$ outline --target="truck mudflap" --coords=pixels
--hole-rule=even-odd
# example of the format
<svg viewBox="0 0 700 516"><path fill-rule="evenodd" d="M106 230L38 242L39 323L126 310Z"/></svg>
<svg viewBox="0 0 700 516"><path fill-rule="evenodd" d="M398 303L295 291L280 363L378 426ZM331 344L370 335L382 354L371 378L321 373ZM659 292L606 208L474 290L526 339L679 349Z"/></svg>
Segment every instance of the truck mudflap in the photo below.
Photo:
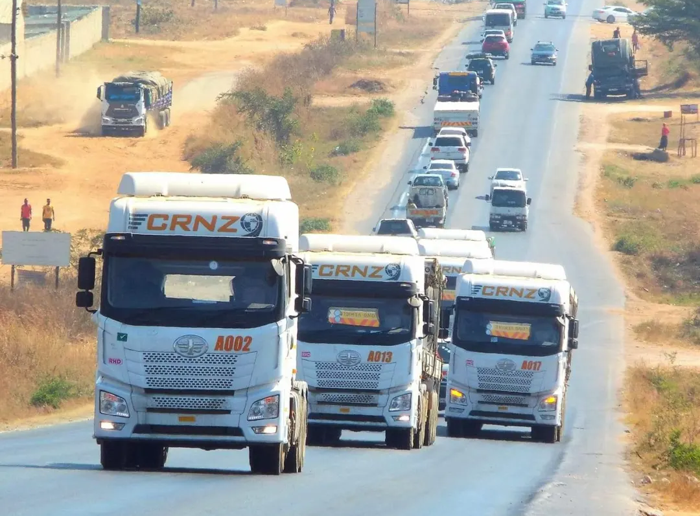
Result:
<svg viewBox="0 0 700 516"><path fill-rule="evenodd" d="M300 381L294 381L290 401L290 420L288 442L290 446L306 440L307 429L308 405L308 386L306 382Z"/></svg>

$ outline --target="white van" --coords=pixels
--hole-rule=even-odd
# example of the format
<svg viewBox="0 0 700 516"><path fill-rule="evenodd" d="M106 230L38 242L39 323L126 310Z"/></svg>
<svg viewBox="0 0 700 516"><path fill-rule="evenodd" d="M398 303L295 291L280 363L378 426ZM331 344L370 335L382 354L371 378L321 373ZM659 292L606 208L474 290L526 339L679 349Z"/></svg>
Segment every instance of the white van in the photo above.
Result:
<svg viewBox="0 0 700 516"><path fill-rule="evenodd" d="M510 44L513 40L514 34L514 20L512 11L503 9L492 9L487 11L484 17L484 30L503 30L507 40Z"/></svg>

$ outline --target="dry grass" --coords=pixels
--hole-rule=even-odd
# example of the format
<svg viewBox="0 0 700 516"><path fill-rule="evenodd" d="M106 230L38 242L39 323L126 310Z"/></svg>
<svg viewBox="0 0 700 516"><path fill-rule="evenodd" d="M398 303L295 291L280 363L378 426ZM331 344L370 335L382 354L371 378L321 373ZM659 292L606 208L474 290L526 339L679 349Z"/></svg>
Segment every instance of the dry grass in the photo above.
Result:
<svg viewBox="0 0 700 516"><path fill-rule="evenodd" d="M272 1L264 2L253 0L218 0L218 10L214 10L213 0L196 0L193 8L190 0L149 0L143 3L139 35L135 34L135 2L131 0L107 0L99 3L110 6L111 25L110 30L111 37L116 39L131 38L140 38L170 40L211 40L228 38L236 35L244 28L264 26L268 21L279 20L306 22L317 22L327 17L327 8L321 5L313 7L295 7L288 9L286 15L284 9L275 9ZM64 4L83 5L95 5L94 0L64 0ZM29 4L45 5L45 0L28 0Z"/></svg>
<svg viewBox="0 0 700 516"><path fill-rule="evenodd" d="M60 167L63 163L61 160L45 154L26 149L21 146L21 134L18 138L18 164L21 169L32 168L37 168L49 166L52 167ZM12 152L11 154L11 136L9 132L0 132L0 168L9 168L11 165Z"/></svg>
<svg viewBox="0 0 700 516"><path fill-rule="evenodd" d="M700 374L697 370L679 368L673 365L674 356L669 353L669 366L650 368L642 364L630 368L625 389L625 400L629 413L628 419L635 444L631 458L640 471L648 475L653 481L642 489L660 496L666 504L674 507L692 509L700 506L700 482L696 481L700 473Z"/></svg>

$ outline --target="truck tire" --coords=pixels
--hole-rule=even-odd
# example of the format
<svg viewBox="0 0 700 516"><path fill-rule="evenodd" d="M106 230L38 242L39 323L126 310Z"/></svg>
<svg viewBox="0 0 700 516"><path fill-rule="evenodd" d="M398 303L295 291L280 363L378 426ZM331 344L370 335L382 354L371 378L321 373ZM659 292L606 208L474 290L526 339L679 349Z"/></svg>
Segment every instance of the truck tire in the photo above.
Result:
<svg viewBox="0 0 700 516"><path fill-rule="evenodd" d="M386 434L386 443L387 447L391 447L400 450L412 450L414 442L415 429L411 428L399 428L397 429L387 429Z"/></svg>
<svg viewBox="0 0 700 516"><path fill-rule="evenodd" d="M427 428L425 434L425 440L424 442L425 446L431 446L436 441L437 435L437 429L439 414L438 416L439 406L439 396L437 392L432 392L430 395L430 406L427 419Z"/></svg>
<svg viewBox="0 0 700 516"><path fill-rule="evenodd" d="M457 438L462 437L462 424L461 420L452 418L446 418L447 429L447 433L448 437Z"/></svg>
<svg viewBox="0 0 700 516"><path fill-rule="evenodd" d="M167 460L168 452L168 448L161 445L149 443L144 443L139 446L138 455L138 466L141 468L155 470L161 469L164 467Z"/></svg>
<svg viewBox="0 0 700 516"><path fill-rule="evenodd" d="M482 429L483 424L478 422L469 420L462 421L462 433L463 437L476 437Z"/></svg>
<svg viewBox="0 0 700 516"><path fill-rule="evenodd" d="M111 132L109 128L105 127L101 127L101 136L105 137L111 135Z"/></svg>
<svg viewBox="0 0 700 516"><path fill-rule="evenodd" d="M559 427L555 426L543 426L536 426L532 427L532 439L535 441L552 444L557 442L557 436Z"/></svg>
<svg viewBox="0 0 700 516"><path fill-rule="evenodd" d="M296 414L297 418L296 422L299 426L298 438L297 442L291 445L286 457L284 465L284 473L301 473L305 460L305 454L308 424L307 423L307 405L306 398L302 395L299 399L299 405L296 410ZM290 420L290 425L294 422Z"/></svg>
<svg viewBox="0 0 700 516"><path fill-rule="evenodd" d="M127 443L116 441L105 440L100 445L100 462L104 470L123 470L126 466L126 452Z"/></svg>
<svg viewBox="0 0 700 516"><path fill-rule="evenodd" d="M283 467L285 460L284 446L281 442L276 444L267 444L253 445L249 446L249 462L252 474L275 475L280 475L283 471Z"/></svg>
<svg viewBox="0 0 700 516"><path fill-rule="evenodd" d="M413 445L411 446L415 449L422 449L424 443L426 438L426 429L428 422L428 410L427 408L428 404L424 395L421 402L419 406L419 413L420 419L419 424L419 428L414 434Z"/></svg>
<svg viewBox="0 0 700 516"><path fill-rule="evenodd" d="M158 128L161 130L166 129L167 125L166 115L164 111L162 111L158 113Z"/></svg>
<svg viewBox="0 0 700 516"><path fill-rule="evenodd" d="M494 85L495 85L495 77L491 80L491 84Z"/></svg>

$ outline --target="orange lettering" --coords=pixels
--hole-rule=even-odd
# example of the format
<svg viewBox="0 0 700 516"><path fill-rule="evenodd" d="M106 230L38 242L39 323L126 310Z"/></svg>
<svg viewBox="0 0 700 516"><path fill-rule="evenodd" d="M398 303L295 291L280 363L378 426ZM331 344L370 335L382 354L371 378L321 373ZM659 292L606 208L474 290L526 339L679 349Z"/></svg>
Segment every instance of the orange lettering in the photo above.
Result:
<svg viewBox="0 0 700 516"><path fill-rule="evenodd" d="M243 340L244 344L243 348L243 352L249 352L250 350L250 346L252 342L252 337L248 336L244 337Z"/></svg>
<svg viewBox="0 0 700 516"><path fill-rule="evenodd" d="M370 351L368 357L367 361L370 362L374 362L375 360L375 353L372 351Z"/></svg>
<svg viewBox="0 0 700 516"><path fill-rule="evenodd" d="M500 287L496 287L496 291L495 295L498 296L508 296L508 287L498 286Z"/></svg>
<svg viewBox="0 0 700 516"><path fill-rule="evenodd" d="M237 233L237 228L230 227L237 222L241 218L236 216L222 216L221 219L227 222L221 226L217 232Z"/></svg>
<svg viewBox="0 0 700 516"><path fill-rule="evenodd" d="M482 295L487 296L493 296L495 288L491 286L484 286L482 289Z"/></svg>
<svg viewBox="0 0 700 516"><path fill-rule="evenodd" d="M234 340L233 336L227 336L225 339L224 349L228 352L232 351L234 346Z"/></svg>
<svg viewBox="0 0 700 516"><path fill-rule="evenodd" d="M338 265L336 268L336 276L341 276L350 277L350 275L351 267L347 265Z"/></svg>
<svg viewBox="0 0 700 516"><path fill-rule="evenodd" d="M332 276L333 274L333 266L329 264L323 264L325 265L321 265L318 269L318 275L321 276Z"/></svg>
<svg viewBox="0 0 700 516"><path fill-rule="evenodd" d="M515 288L511 288L510 290L510 294L519 297L523 298L523 289L521 288L519 289Z"/></svg>
<svg viewBox="0 0 700 516"><path fill-rule="evenodd" d="M372 272L369 277L376 279L381 279L382 277L381 272L382 272L384 268L380 266L373 266L372 268Z"/></svg>
<svg viewBox="0 0 700 516"><path fill-rule="evenodd" d="M527 289L524 298L529 299L535 299L535 293L538 291L535 289Z"/></svg>
<svg viewBox="0 0 700 516"><path fill-rule="evenodd" d="M198 232L200 225L209 231L214 232L216 228L217 216L213 216L210 221L198 214L195 218L194 223L193 230Z"/></svg>
<svg viewBox="0 0 700 516"><path fill-rule="evenodd" d="M239 352L242 350L243 346L243 338L240 336L236 336L234 340L234 348L233 346L234 351Z"/></svg>
<svg viewBox="0 0 700 516"><path fill-rule="evenodd" d="M351 274L353 277L357 276L366 277L367 275L367 267L363 268L358 266L353 266L352 269L352 274Z"/></svg>
<svg viewBox="0 0 700 516"><path fill-rule="evenodd" d="M223 336L219 336L216 342L214 351L223 351L224 349L224 338Z"/></svg>
<svg viewBox="0 0 700 516"><path fill-rule="evenodd" d="M148 230L157 231L161 231L166 230L167 226L167 221L169 217L167 214L152 214L148 217L147 228ZM156 227L155 223L155 219L162 219L164 222Z"/></svg>
<svg viewBox="0 0 700 516"><path fill-rule="evenodd" d="M170 226L170 231L175 231L178 227L185 231L190 231L188 226L192 220L192 215L173 215Z"/></svg>

